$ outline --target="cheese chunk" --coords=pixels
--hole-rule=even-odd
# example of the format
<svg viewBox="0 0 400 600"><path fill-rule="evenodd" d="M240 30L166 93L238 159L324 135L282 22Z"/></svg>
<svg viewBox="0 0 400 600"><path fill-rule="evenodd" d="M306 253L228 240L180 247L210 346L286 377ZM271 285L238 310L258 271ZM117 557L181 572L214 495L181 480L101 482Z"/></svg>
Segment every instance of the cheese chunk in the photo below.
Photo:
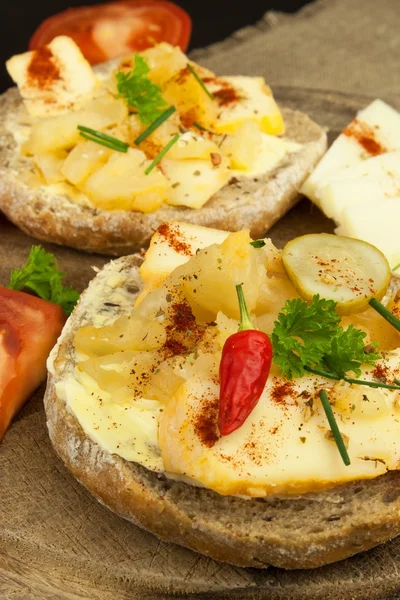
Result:
<svg viewBox="0 0 400 600"><path fill-rule="evenodd" d="M211 128L218 133L234 133L245 121L254 121L262 132L277 135L283 134L285 130L283 119L279 109L273 97L271 90L262 77L231 76L215 79L205 83L219 104L218 118Z"/></svg>
<svg viewBox="0 0 400 600"><path fill-rule="evenodd" d="M147 176L144 171L150 164L143 152L129 147L128 153L124 154L117 152L112 153L107 163L93 172L82 186L82 191L88 196L95 206L108 210L114 209L137 210L144 212L152 212L159 208L168 195L168 182L159 169L153 169Z"/></svg>
<svg viewBox="0 0 400 600"><path fill-rule="evenodd" d="M223 242L229 234L228 232L211 228L199 226L188 223L175 221L171 221L160 226L151 238L150 246L145 255L145 259L140 268L140 274L146 286L157 287L163 282L174 269L188 261L191 257L195 255L198 249L202 249L213 244L219 244Z"/></svg>
<svg viewBox="0 0 400 600"><path fill-rule="evenodd" d="M340 230L340 234L364 240L374 245L384 253L392 269L400 263L400 239L399 234L400 212L400 195L395 198L387 199L380 199L378 203L375 199L350 206L343 210Z"/></svg>
<svg viewBox="0 0 400 600"><path fill-rule="evenodd" d="M256 152L252 163L248 165L248 169L231 169L231 175L239 177L254 177L264 175L269 171L277 167L283 161L285 157L292 153L297 151L301 148L301 144L263 133L261 133L261 143Z"/></svg>
<svg viewBox="0 0 400 600"><path fill-rule="evenodd" d="M318 189L325 184L326 178L341 170L361 163L366 159L390 151L400 149L400 113L381 100L377 99L364 109L358 113L357 117L345 129L335 141L310 176L304 183L300 191L318 205L320 205Z"/></svg>
<svg viewBox="0 0 400 600"><path fill-rule="evenodd" d="M210 160L199 160L195 159L182 161L168 159L164 159L161 164L163 172L170 181L172 188L167 202L172 205L181 206L186 206L196 209L200 208L219 190L227 184L232 175L227 166L227 160L220 155L217 155L222 159L220 165L214 166Z"/></svg>
<svg viewBox="0 0 400 600"><path fill-rule="evenodd" d="M47 45L35 50L14 56L6 62L6 67L12 79L17 85L29 114L35 117L46 117L67 112L82 105L86 101L91 99L97 84L96 78L90 65L81 52L79 48L71 38L64 36L58 36Z"/></svg>
<svg viewBox="0 0 400 600"><path fill-rule="evenodd" d="M325 179L326 184L317 189L317 194L321 209L329 217L339 223L344 209L351 205L374 201L378 204L383 199L400 195L400 152L389 152L365 160L361 163L338 172Z"/></svg>
<svg viewBox="0 0 400 600"><path fill-rule="evenodd" d="M47 184L55 184L63 181L65 177L62 171L62 167L67 155L66 151L58 150L58 151L41 154L35 156L35 163L39 168Z"/></svg>

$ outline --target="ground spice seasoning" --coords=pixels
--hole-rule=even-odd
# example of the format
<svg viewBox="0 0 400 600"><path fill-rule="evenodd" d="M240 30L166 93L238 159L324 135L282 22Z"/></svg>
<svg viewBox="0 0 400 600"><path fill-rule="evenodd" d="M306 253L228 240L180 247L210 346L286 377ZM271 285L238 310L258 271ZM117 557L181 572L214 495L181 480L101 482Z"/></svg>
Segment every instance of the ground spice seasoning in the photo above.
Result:
<svg viewBox="0 0 400 600"><path fill-rule="evenodd" d="M43 90L49 89L53 84L56 81L60 79L60 71L55 58L48 46L43 46L33 52L32 57L27 69L28 80L30 85L35 86Z"/></svg>
<svg viewBox="0 0 400 600"><path fill-rule="evenodd" d="M390 373L389 369L388 367L383 365L377 364L374 369L373 372L373 376L377 379L382 380L380 381L386 382Z"/></svg>
<svg viewBox="0 0 400 600"><path fill-rule="evenodd" d="M376 134L374 130L366 124L355 119L349 124L349 126L344 129L343 134L348 137L352 137L356 139L359 144L364 148L366 152L372 156L377 156L388 151L376 138Z"/></svg>
<svg viewBox="0 0 400 600"><path fill-rule="evenodd" d="M287 403L287 400L290 399L290 404L297 404L297 393L294 389L294 382L288 381L284 383L279 383L274 377L274 382L271 391L271 396L272 400L280 404L284 404Z"/></svg>
<svg viewBox="0 0 400 600"><path fill-rule="evenodd" d="M214 97L217 101L220 106L229 106L229 105L239 101L243 98L242 97L235 88L229 86L225 86L213 93Z"/></svg>
<svg viewBox="0 0 400 600"><path fill-rule="evenodd" d="M168 223L164 223L158 227L157 232L163 237L164 237L170 247L174 249L177 253L188 256L192 256L193 254L191 247L189 244L183 241L183 236L181 232L178 227L171 227Z"/></svg>
<svg viewBox="0 0 400 600"><path fill-rule="evenodd" d="M198 325L189 304L185 301L171 301L167 314L168 323L165 327L166 335L166 340L163 346L165 358L177 355L185 354L190 350L196 346L204 334L204 328Z"/></svg>
<svg viewBox="0 0 400 600"><path fill-rule="evenodd" d="M218 423L219 401L218 397L213 398L203 397L201 399L201 406L199 412L195 415L193 423L194 431L197 437L198 437L202 444L209 448L213 447L219 438L218 427Z"/></svg>

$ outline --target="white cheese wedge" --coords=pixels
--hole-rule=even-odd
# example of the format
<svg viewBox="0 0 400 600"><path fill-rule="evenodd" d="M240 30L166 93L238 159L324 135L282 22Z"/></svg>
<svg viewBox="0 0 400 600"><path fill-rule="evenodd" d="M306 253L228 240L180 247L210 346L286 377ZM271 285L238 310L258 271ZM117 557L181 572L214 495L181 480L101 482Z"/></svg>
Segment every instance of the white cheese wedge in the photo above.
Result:
<svg viewBox="0 0 400 600"><path fill-rule="evenodd" d="M325 179L325 184L318 188L316 192L321 209L329 217L340 223L343 210L349 206L371 201L378 203L382 199L393 197L400 195L400 151L386 153L375 157L369 158L354 166L340 171Z"/></svg>
<svg viewBox="0 0 400 600"><path fill-rule="evenodd" d="M187 206L194 209L201 208L211 197L215 193L227 184L232 175L227 166L228 161L219 155L221 159L220 166L214 166L210 160L174 160L167 158L161 162L162 170L172 186L167 202L172 205L181 206Z"/></svg>
<svg viewBox="0 0 400 600"><path fill-rule="evenodd" d="M398 197L389 199L380 199L379 203L375 199L359 204L351 205L344 209L342 216L340 230L336 230L336 233L364 240L374 245L384 253L392 269L394 269L400 262L400 238L399 234L400 212L400 194Z"/></svg>
<svg viewBox="0 0 400 600"><path fill-rule="evenodd" d="M320 204L317 190L325 184L326 178L341 170L361 163L367 158L390 151L400 149L400 113L381 100L377 99L364 109L358 113L356 118L350 124L338 137L301 188L301 192L318 205Z"/></svg>
<svg viewBox="0 0 400 600"><path fill-rule="evenodd" d="M35 50L14 56L6 62L6 67L12 79L17 85L29 114L35 117L46 117L66 112L81 106L84 102L90 100L97 85L97 80L90 65L74 41L66 36L58 36L47 45Z"/></svg>
<svg viewBox="0 0 400 600"><path fill-rule="evenodd" d="M197 250L207 247L213 244L220 244L227 238L229 232L182 222L175 221L171 221L160 226L151 238L150 246L145 255L145 259L140 268L140 274L146 286L157 287L163 282L174 269L188 261L191 257L195 255Z"/></svg>
<svg viewBox="0 0 400 600"><path fill-rule="evenodd" d="M212 92L219 103L219 115L212 129L219 133L234 133L244 122L249 120L255 122L261 131L270 134L279 135L284 133L284 125L282 116L272 94L271 90L262 77L230 76L216 79L206 83L208 89Z"/></svg>

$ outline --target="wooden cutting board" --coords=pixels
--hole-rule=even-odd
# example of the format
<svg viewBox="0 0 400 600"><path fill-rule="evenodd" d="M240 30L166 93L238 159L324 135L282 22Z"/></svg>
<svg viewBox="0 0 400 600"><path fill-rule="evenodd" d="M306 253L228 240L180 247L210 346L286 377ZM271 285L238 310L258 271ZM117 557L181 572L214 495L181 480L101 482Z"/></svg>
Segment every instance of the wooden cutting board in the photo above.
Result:
<svg viewBox="0 0 400 600"><path fill-rule="evenodd" d="M280 600L356 600L366 598L392 600L400 598L400 538L375 549L339 563L311 571L285 571L274 568L263 570L237 568L217 563L188 550L163 542L116 516L97 502L70 474L53 453L47 434L42 399L44 391L42 386L12 426L0 447L0 600L133 600L137 598L165 598L171 593L176 598L192 597L208 599L233 598ZM368 98L312 90L281 88L274 91L282 104L305 111L321 124L329 127L331 142L354 115L355 111L368 103ZM309 232L333 231L332 223L304 199L269 232L276 245L281 246L294 236ZM34 241L0 216L0 284L7 284L11 268L22 266ZM100 267L107 261L103 257L85 254L44 243L45 248L54 252L71 285L82 291L94 274L93 266Z"/></svg>

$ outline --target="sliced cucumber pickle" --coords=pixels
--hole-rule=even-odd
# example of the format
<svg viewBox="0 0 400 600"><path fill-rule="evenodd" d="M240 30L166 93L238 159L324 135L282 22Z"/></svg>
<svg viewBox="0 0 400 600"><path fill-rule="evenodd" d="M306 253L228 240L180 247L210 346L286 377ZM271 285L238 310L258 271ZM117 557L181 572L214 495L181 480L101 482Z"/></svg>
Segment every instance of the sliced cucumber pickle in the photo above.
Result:
<svg viewBox="0 0 400 600"><path fill-rule="evenodd" d="M363 241L352 238L323 233L305 235L294 239L285 245L282 255L283 264L287 274L301 297L306 300L311 301L313 296L317 294L324 298L334 300L337 304L337 312L342 315L346 315L367 310L369 301L373 298L380 300L384 295L390 282L391 272L388 261L382 252L372 245Z"/></svg>

